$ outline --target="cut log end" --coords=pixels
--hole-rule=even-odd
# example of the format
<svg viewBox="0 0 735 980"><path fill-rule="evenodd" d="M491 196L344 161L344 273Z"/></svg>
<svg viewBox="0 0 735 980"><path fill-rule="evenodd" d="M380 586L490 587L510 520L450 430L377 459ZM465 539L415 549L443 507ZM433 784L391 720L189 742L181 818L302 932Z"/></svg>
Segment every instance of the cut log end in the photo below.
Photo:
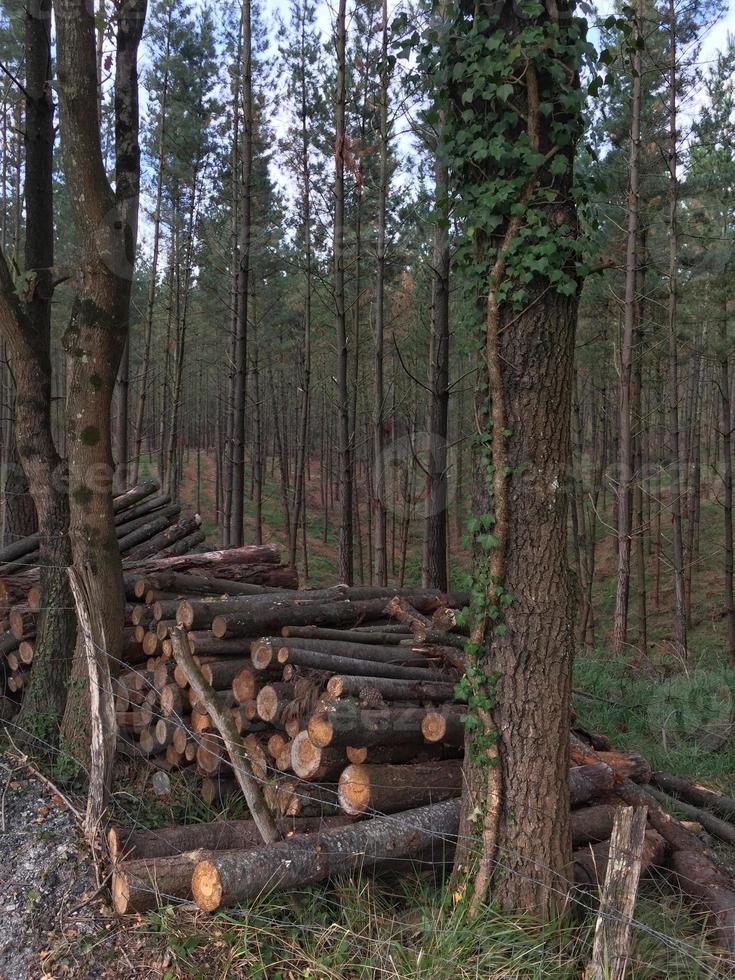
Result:
<svg viewBox="0 0 735 980"><path fill-rule="evenodd" d="M111 889L113 906L116 912L121 915L127 914L129 909L130 891L127 878L124 872L118 871L113 872Z"/></svg>
<svg viewBox="0 0 735 980"><path fill-rule="evenodd" d="M368 810L371 800L370 774L362 765L354 764L347 767L343 772L340 778L338 788L338 798L340 806L345 813L355 816L362 815Z"/></svg>
<svg viewBox="0 0 735 980"><path fill-rule="evenodd" d="M325 747L331 744L334 733L333 725L327 718L316 716L310 719L308 725L308 734L309 738L314 745L320 747Z"/></svg>
<svg viewBox="0 0 735 980"><path fill-rule="evenodd" d="M210 912L214 911L221 905L223 894L223 889L218 869L211 861L202 861L195 867L192 878L192 893L197 904L202 910Z"/></svg>

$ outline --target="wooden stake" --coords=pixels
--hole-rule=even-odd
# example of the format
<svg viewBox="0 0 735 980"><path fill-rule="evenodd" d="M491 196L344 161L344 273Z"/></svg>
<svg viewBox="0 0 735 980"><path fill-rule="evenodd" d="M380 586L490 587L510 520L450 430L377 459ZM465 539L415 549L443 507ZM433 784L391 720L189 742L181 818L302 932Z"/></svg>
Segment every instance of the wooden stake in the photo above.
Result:
<svg viewBox="0 0 735 980"><path fill-rule="evenodd" d="M623 980L630 951L630 932L642 862L647 818L647 811L645 807L620 808L616 815L611 840L605 881L595 933L592 960L584 974L584 980Z"/></svg>

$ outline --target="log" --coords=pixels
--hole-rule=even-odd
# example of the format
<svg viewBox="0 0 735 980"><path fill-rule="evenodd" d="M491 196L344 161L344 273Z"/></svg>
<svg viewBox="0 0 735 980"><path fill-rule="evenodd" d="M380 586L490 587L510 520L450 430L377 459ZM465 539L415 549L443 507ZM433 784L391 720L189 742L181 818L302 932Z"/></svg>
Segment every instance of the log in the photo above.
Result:
<svg viewBox="0 0 735 980"><path fill-rule="evenodd" d="M200 783L199 794L203 802L209 806L220 805L224 806L231 800L242 800L242 795L239 786L231 776L203 777Z"/></svg>
<svg viewBox="0 0 735 980"><path fill-rule="evenodd" d="M161 530L160 532L130 551L129 556L132 560L143 559L154 556L177 542L198 532L201 524L201 517L197 514L192 517L188 518Z"/></svg>
<svg viewBox="0 0 735 980"><path fill-rule="evenodd" d="M162 557L186 555L192 551L206 540L206 535L201 528L159 552Z"/></svg>
<svg viewBox="0 0 735 980"><path fill-rule="evenodd" d="M293 740L291 744L291 767L296 776L302 779L310 781L329 781L338 776L347 764L346 754L342 748L331 746L322 747L315 745L310 739L307 731L301 731Z"/></svg>
<svg viewBox="0 0 735 980"><path fill-rule="evenodd" d="M332 698L353 697L361 699L370 698L374 692L387 701L434 701L443 702L453 700L455 685L428 681L405 681L387 677L357 677L344 674L337 674L327 680L327 692Z"/></svg>
<svg viewBox="0 0 735 980"><path fill-rule="evenodd" d="M688 820L697 822L711 835L735 847L735 825L721 819L704 809L695 807L678 799L671 797L664 793L649 786L645 790L667 809L675 808L685 815Z"/></svg>
<svg viewBox="0 0 735 980"><path fill-rule="evenodd" d="M584 807L574 810L571 815L573 847L579 848L587 844L596 844L609 839L613 828L616 813L621 809L621 805L605 803Z"/></svg>
<svg viewBox="0 0 735 980"><path fill-rule="evenodd" d="M251 659L256 669L264 669L274 662L280 649L291 649L308 650L355 659L388 664L418 666L430 666L429 657L423 653L416 653L400 646L382 646L333 640L313 639L284 639L280 637L262 637L251 643Z"/></svg>
<svg viewBox="0 0 735 980"><path fill-rule="evenodd" d="M222 598L182 599L176 610L177 623L190 631L209 627L218 616L239 617L257 616L259 610L268 610L276 607L297 608L342 600L345 588L339 587L317 590L290 591L286 590L269 591L264 594Z"/></svg>
<svg viewBox="0 0 735 980"><path fill-rule="evenodd" d="M462 745L464 741L464 724L463 719L467 709L463 706L444 705L441 709L436 709L426 712L421 724L421 731L425 740L430 743L436 743L440 742L456 746Z"/></svg>
<svg viewBox="0 0 735 980"><path fill-rule="evenodd" d="M155 479L150 479L139 484L117 495L113 499L113 513L116 515L125 510L156 493L160 488L160 483Z"/></svg>
<svg viewBox="0 0 735 980"><path fill-rule="evenodd" d="M256 698L259 685L257 675L251 666L247 665L241 667L232 682L232 690L236 701L240 704L244 704Z"/></svg>
<svg viewBox="0 0 735 980"><path fill-rule="evenodd" d="M229 759L222 738L218 733L206 731L198 732L198 745L196 753L197 770L205 776L211 776L219 773L229 766Z"/></svg>
<svg viewBox="0 0 735 980"><path fill-rule="evenodd" d="M339 626L352 627L365 620L380 618L383 614L384 599L354 601L341 601L329 603L311 603L301 607L283 600L274 599L271 604L264 603L250 614L216 616L212 623L212 631L217 637L270 635L285 626Z"/></svg>
<svg viewBox="0 0 735 980"><path fill-rule="evenodd" d="M19 607L16 607L10 611L9 619L11 632L18 641L20 641L31 636L35 636L36 631L37 615Z"/></svg>
<svg viewBox="0 0 735 980"><path fill-rule="evenodd" d="M380 817L327 832L301 835L265 848L220 852L196 865L192 878L192 892L199 907L206 911L248 900L273 888L286 889L316 882L333 875L394 862L396 858L413 856L432 846L440 853L444 848L444 839L457 832L459 809L458 801L454 800L406 812L399 817Z"/></svg>
<svg viewBox="0 0 735 980"><path fill-rule="evenodd" d="M612 769L603 762L573 767L569 770L570 805L575 807L587 802L591 799L602 797L612 792L615 787L615 778Z"/></svg>
<svg viewBox="0 0 735 980"><path fill-rule="evenodd" d="M160 751L164 750L172 743L174 734L178 728L178 724L168 719L159 719L156 723L154 730L154 736L155 742Z"/></svg>
<svg viewBox="0 0 735 980"><path fill-rule="evenodd" d="M114 520L115 525L117 526L127 523L132 520L148 515L153 512L165 507L172 502L171 497L165 494L150 497L135 505L126 508L115 513Z"/></svg>
<svg viewBox="0 0 735 980"><path fill-rule="evenodd" d="M151 830L140 830L114 825L108 828L106 836L111 861L118 864L135 860L173 857L192 850L213 850L247 849L263 843L254 820L214 820L209 822L170 826ZM345 816L338 816L328 820L309 818L277 820L277 826L282 835L310 833L326 828L345 826L351 823Z"/></svg>
<svg viewBox="0 0 735 980"><path fill-rule="evenodd" d="M150 589L172 593L176 595L235 596L265 594L269 591L268 587L250 583L233 582L226 578L220 578L206 574L191 574L173 571L162 571L156 575L136 579L134 587L135 595L142 599Z"/></svg>
<svg viewBox="0 0 735 980"><path fill-rule="evenodd" d="M169 525L173 524L178 518L181 510L181 505L174 503L153 511L146 515L122 522L114 528L118 541L132 533L148 527L164 518L167 519Z"/></svg>
<svg viewBox="0 0 735 980"><path fill-rule="evenodd" d="M263 721L278 726L286 708L291 702L294 696L294 686L290 684L277 683L264 686L258 693L256 700L257 713Z"/></svg>
<svg viewBox="0 0 735 980"><path fill-rule="evenodd" d="M412 765L350 765L342 771L338 784L338 798L341 809L348 815L359 816L371 811L381 813L394 813L414 807L457 797L462 793L462 760L449 760L442 762L419 763Z"/></svg>
<svg viewBox="0 0 735 980"><path fill-rule="evenodd" d="M320 639L376 645L400 645L404 637L402 635L386 631L382 632L369 632L363 629L344 630L306 626L284 626L281 630L281 636L285 638Z"/></svg>
<svg viewBox="0 0 735 980"><path fill-rule="evenodd" d="M21 663L27 666L32 663L34 655L34 644L28 640L24 640L19 643L18 650L18 654Z"/></svg>
<svg viewBox="0 0 735 980"><path fill-rule="evenodd" d="M423 634L419 644L422 647L429 646L450 647L463 652L467 642L466 638L434 629L429 629ZM401 645L416 646L418 641L413 635L411 638L401 638Z"/></svg>
<svg viewBox="0 0 735 980"><path fill-rule="evenodd" d="M151 605L153 619L156 623L162 620L175 620L177 610L182 600L178 598L161 601L157 601Z"/></svg>
<svg viewBox="0 0 735 980"><path fill-rule="evenodd" d="M0 656L5 655L13 651L18 649L20 641L13 633L6 633L0 636Z"/></svg>
<svg viewBox="0 0 735 980"><path fill-rule="evenodd" d="M38 551L40 543L40 533L34 533L34 534L21 538L16 541L11 543L0 549L0 565L4 565L15 561L34 552ZM5 569L1 570L5 575Z"/></svg>
<svg viewBox="0 0 735 980"><path fill-rule="evenodd" d="M160 704L161 712L164 717L169 717L174 715L179 716L184 712L184 699L181 687L175 684L169 683L160 689Z"/></svg>
<svg viewBox="0 0 735 980"><path fill-rule="evenodd" d="M316 651L281 647L278 652L277 659L280 664L291 663L316 669L351 675L366 677L382 677L409 680L445 682L447 676L438 671L423 667L407 667L344 656L340 656Z"/></svg>
<svg viewBox="0 0 735 980"><path fill-rule="evenodd" d="M735 894L732 877L701 853L687 849L676 849L669 860L669 866L679 887L686 894L707 911L711 918L714 935L718 943L732 955L735 951Z"/></svg>
<svg viewBox="0 0 735 980"><path fill-rule="evenodd" d="M616 815L612 837L609 846L605 880L596 927L591 961L584 973L584 980L624 980L630 949L631 927L646 842L646 822L647 812L645 808L622 808Z"/></svg>
<svg viewBox="0 0 735 980"><path fill-rule="evenodd" d="M249 662L244 659L233 659L208 662L201 667L202 677L216 690L223 690L232 688L233 683L244 667L249 667Z"/></svg>
<svg viewBox="0 0 735 980"><path fill-rule="evenodd" d="M140 519L143 523L136 527L131 527L139 522L134 521L117 528L118 536L118 542L121 554L125 555L138 545L148 540L171 525L179 515L181 508L177 505L170 505L157 514L151 515L151 519L145 518Z"/></svg>
<svg viewBox="0 0 735 980"><path fill-rule="evenodd" d="M410 742L402 743L372 746L346 746L345 751L349 762L354 765L371 764L396 764L440 761L448 757L445 746L439 744L428 746ZM458 755L452 755L451 758L458 758Z"/></svg>
<svg viewBox="0 0 735 980"><path fill-rule="evenodd" d="M279 548L269 545L249 545L244 547L165 558L152 559L138 564L138 570L141 574L153 575L163 571L176 571L205 570L210 573L217 574L226 570L225 577L235 580L240 580L239 575L249 566L265 564L280 565L281 558ZM127 567L137 567L131 562L125 562Z"/></svg>
<svg viewBox="0 0 735 980"><path fill-rule="evenodd" d="M198 655L219 656L217 657L230 656L247 657L252 649L250 641L239 638L228 640L221 640L214 637L209 630L190 632L188 636L192 652Z"/></svg>
<svg viewBox="0 0 735 980"><path fill-rule="evenodd" d="M161 904L169 904L171 899L191 899L192 874L200 862L215 855L217 851L196 850L161 858L133 860L118 865L113 873L111 889L113 905L117 914L128 914L132 912L145 912L156 908Z"/></svg>
<svg viewBox="0 0 735 980"><path fill-rule="evenodd" d="M271 758L275 760L290 740L280 732L276 732L270 736L267 743L267 751Z"/></svg>
<svg viewBox="0 0 735 980"><path fill-rule="evenodd" d="M147 631L140 646L143 653L146 657L153 657L159 651L162 642L159 638L156 632Z"/></svg>
<svg viewBox="0 0 735 980"><path fill-rule="evenodd" d="M162 641L169 638L171 632L175 627L175 621L162 619L157 622L155 630L158 638Z"/></svg>
<svg viewBox="0 0 735 980"><path fill-rule="evenodd" d="M420 641L425 641L426 636L434 627L433 621L420 613L404 595L394 595L385 606L385 614L396 619L408 626L415 638Z"/></svg>
<svg viewBox="0 0 735 980"><path fill-rule="evenodd" d="M311 783L306 787L301 781L291 778L280 779L274 788L273 801L276 811L284 817L321 817L339 813L339 807L337 801L337 784L317 784Z"/></svg>
<svg viewBox="0 0 735 980"><path fill-rule="evenodd" d="M726 796L700 784L695 784L669 773L661 771L652 772L651 781L654 786L671 796L676 797L698 808L709 808L731 820L735 820L735 798Z"/></svg>
<svg viewBox="0 0 735 980"><path fill-rule="evenodd" d="M324 706L309 720L307 730L313 744L320 747L333 746L362 746L366 747L404 742L420 745L422 741L421 726L426 713L421 707L396 704L381 707L363 708L356 703L342 699L331 705Z"/></svg>

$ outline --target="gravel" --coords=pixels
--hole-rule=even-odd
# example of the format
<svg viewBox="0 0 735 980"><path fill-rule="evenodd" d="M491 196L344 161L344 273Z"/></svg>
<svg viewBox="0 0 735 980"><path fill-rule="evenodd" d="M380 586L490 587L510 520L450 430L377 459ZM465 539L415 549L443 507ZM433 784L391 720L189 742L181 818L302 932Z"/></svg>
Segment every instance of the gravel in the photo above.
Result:
<svg viewBox="0 0 735 980"><path fill-rule="evenodd" d="M117 918L110 905L107 889L99 885L95 864L79 830L76 819L60 796L18 759L0 751L0 980L41 980L68 976L80 980L137 980L166 976L166 958L143 923Z"/></svg>

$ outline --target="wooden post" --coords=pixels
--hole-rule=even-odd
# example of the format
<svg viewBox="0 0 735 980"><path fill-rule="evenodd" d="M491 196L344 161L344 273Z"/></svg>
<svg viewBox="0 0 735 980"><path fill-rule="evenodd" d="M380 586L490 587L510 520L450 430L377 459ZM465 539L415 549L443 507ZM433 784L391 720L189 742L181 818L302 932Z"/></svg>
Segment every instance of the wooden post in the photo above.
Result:
<svg viewBox="0 0 735 980"><path fill-rule="evenodd" d="M643 807L621 808L616 816L611 839L606 875L595 932L592 960L585 971L584 980L622 980L625 974L630 947L630 932L642 862L647 816L647 809Z"/></svg>
<svg viewBox="0 0 735 980"><path fill-rule="evenodd" d="M102 610L92 600L94 592L90 587L92 572L88 563L80 569L71 566L68 570L70 584L76 605L79 628L79 638L84 647L88 669L91 729L89 784L84 830L87 839L94 844L104 811L110 787L117 735L115 710L110 668L107 652L106 618Z"/></svg>
<svg viewBox="0 0 735 980"><path fill-rule="evenodd" d="M272 843L279 839L278 829L268 808L228 709L224 707L214 689L206 682L192 656L186 633L181 627L176 627L171 633L174 658L197 696L197 703L203 707L220 733L233 767L236 779L242 790L252 817L265 843Z"/></svg>

